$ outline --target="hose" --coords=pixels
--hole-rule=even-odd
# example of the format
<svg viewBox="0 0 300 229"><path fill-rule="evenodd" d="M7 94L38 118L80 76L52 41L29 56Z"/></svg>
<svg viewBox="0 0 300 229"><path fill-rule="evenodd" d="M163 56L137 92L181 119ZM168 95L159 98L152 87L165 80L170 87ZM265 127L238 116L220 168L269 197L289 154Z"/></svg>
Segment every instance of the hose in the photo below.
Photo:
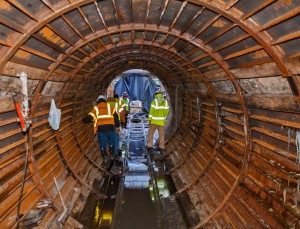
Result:
<svg viewBox="0 0 300 229"><path fill-rule="evenodd" d="M16 229L20 228L19 227L20 221L20 210L21 204L23 193L24 186L26 177L26 174L28 162L28 143L26 143L26 150L25 159L24 172L22 181L21 185L20 196L18 201L17 216L17 222Z"/></svg>

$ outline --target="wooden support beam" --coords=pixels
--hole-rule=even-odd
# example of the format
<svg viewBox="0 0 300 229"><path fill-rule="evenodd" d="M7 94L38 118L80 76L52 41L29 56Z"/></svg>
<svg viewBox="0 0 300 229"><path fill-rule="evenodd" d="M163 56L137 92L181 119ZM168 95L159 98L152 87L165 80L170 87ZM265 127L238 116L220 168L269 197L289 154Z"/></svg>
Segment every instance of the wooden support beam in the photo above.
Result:
<svg viewBox="0 0 300 229"><path fill-rule="evenodd" d="M170 0L165 0L164 4L160 17L159 21L157 25L157 28L159 28L161 24L163 17L168 6Z"/></svg>
<svg viewBox="0 0 300 229"><path fill-rule="evenodd" d="M206 22L204 26L194 35L193 34L192 40L196 38L202 33L215 22L222 16L220 15L218 15L216 16L210 20Z"/></svg>
<svg viewBox="0 0 300 229"><path fill-rule="evenodd" d="M174 20L170 26L168 30L170 30L168 31L172 30L175 25L177 21L181 15L186 6L188 2L189 1L185 0L182 5Z"/></svg>

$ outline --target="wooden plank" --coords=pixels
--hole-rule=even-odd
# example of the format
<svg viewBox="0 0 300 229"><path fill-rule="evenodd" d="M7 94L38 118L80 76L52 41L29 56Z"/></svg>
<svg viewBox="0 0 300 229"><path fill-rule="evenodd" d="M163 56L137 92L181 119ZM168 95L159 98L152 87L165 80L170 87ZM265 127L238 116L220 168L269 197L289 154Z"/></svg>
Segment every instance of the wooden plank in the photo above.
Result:
<svg viewBox="0 0 300 229"><path fill-rule="evenodd" d="M223 174L222 172L222 177L226 176L224 175L230 175L228 176L234 180L236 180L238 177L240 172L241 171L237 168L231 163L222 156L223 155L217 154L213 161L221 167L223 168L224 172ZM215 169L216 172L220 172L223 170L219 169Z"/></svg>
<svg viewBox="0 0 300 229"><path fill-rule="evenodd" d="M39 122L37 122L32 124L32 128L35 128L45 124L48 123L48 119L44 119L46 120L43 120Z"/></svg>
<svg viewBox="0 0 300 229"><path fill-rule="evenodd" d="M60 108L66 107L67 106L72 105L75 103L72 101L70 102L68 102L60 104ZM77 103L82 103L80 102L79 102Z"/></svg>
<svg viewBox="0 0 300 229"><path fill-rule="evenodd" d="M11 144L7 145L7 146L0 149L0 156L3 152L4 153L22 144L26 142L26 138L22 139ZM24 147L25 149L25 146Z"/></svg>
<svg viewBox="0 0 300 229"><path fill-rule="evenodd" d="M24 157L24 154L20 154L22 155L19 155L5 162L2 162L0 165L0 169L2 169L11 164L14 162L15 162L21 158Z"/></svg>
<svg viewBox="0 0 300 229"><path fill-rule="evenodd" d="M15 117L5 120L0 120L0 126L4 126L12 123L17 122L17 117Z"/></svg>
<svg viewBox="0 0 300 229"><path fill-rule="evenodd" d="M244 132L239 130L236 128L223 124L222 127L223 125L226 129L231 131L239 135L244 137L245 135L245 133Z"/></svg>
<svg viewBox="0 0 300 229"><path fill-rule="evenodd" d="M244 126L244 123L238 119L234 118L235 117L226 116L224 117L223 118L227 120L238 124Z"/></svg>
<svg viewBox="0 0 300 229"><path fill-rule="evenodd" d="M50 107L48 111L48 109L38 112L34 113L33 116L35 118L48 114L49 114L50 109Z"/></svg>
<svg viewBox="0 0 300 229"><path fill-rule="evenodd" d="M224 106L222 106L221 109L232 113L238 114L242 115L240 114L243 114L243 111L241 110L239 110L231 108Z"/></svg>
<svg viewBox="0 0 300 229"><path fill-rule="evenodd" d="M216 124L216 120L212 118L207 116L208 115L202 115L201 117L213 123L214 124Z"/></svg>
<svg viewBox="0 0 300 229"><path fill-rule="evenodd" d="M12 130L4 133L0 135L0 140L3 140L4 139L12 136L22 132L21 129L22 128L17 128L19 129Z"/></svg>
<svg viewBox="0 0 300 229"><path fill-rule="evenodd" d="M261 128L257 127L251 127L251 130L254 131L261 133L266 135L277 139L283 141L287 142L289 141L288 136L287 136L273 132L266 129ZM295 145L295 139L291 138L290 141L291 144Z"/></svg>
<svg viewBox="0 0 300 229"><path fill-rule="evenodd" d="M242 158L233 151L229 149L225 146L222 146L221 148L223 152L233 159L234 160L239 163L243 162L242 161Z"/></svg>
<svg viewBox="0 0 300 229"><path fill-rule="evenodd" d="M231 181L232 177L229 175L227 175L231 177L229 178L224 176L224 173L221 173L214 169L211 169L210 172L214 177L215 180L216 178L220 180L222 183L223 181L223 187L224 185L226 189L229 190L230 190L231 186L232 188L233 183Z"/></svg>
<svg viewBox="0 0 300 229"><path fill-rule="evenodd" d="M207 102L201 102L201 104L212 107L215 107L215 104Z"/></svg>
<svg viewBox="0 0 300 229"><path fill-rule="evenodd" d="M257 143L257 144L270 150L277 153L282 156L287 158L295 162L297 158L297 155L296 154L292 154L279 148L278 148L275 146L267 143L255 138L253 138L252 141L253 143Z"/></svg>
<svg viewBox="0 0 300 229"><path fill-rule="evenodd" d="M211 109L201 108L201 110L211 114L214 115L216 114L215 111L209 110Z"/></svg>
<svg viewBox="0 0 300 229"><path fill-rule="evenodd" d="M33 134L32 138L33 136L33 139L37 138L46 133L50 131L51 130L53 129L50 128L46 128L41 131L34 134Z"/></svg>
<svg viewBox="0 0 300 229"><path fill-rule="evenodd" d="M284 120L280 120L259 115L250 115L250 118L265 122L270 123L281 126L286 126L294 129L295 128L300 129L300 123L298 122L293 122Z"/></svg>
<svg viewBox="0 0 300 229"><path fill-rule="evenodd" d="M240 51L233 53L230 54L224 57L223 56L223 61L226 60L234 58L245 55L251 53L255 51L261 50L263 48L259 45L258 45L251 47L246 49L246 48Z"/></svg>

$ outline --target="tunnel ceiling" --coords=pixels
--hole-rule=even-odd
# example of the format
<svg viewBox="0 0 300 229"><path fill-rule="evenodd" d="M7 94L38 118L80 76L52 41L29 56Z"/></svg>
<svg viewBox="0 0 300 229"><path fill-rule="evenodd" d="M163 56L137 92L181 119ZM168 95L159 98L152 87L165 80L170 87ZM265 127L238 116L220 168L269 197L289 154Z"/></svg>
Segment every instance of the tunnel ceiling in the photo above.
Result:
<svg viewBox="0 0 300 229"><path fill-rule="evenodd" d="M88 86L106 82L106 86L116 74L137 64L142 68L146 68L162 77L165 84L169 81L190 83L193 87L200 88L211 96L222 92L221 87L233 94L242 92L246 95L253 94L270 94L276 90L278 94L294 95L294 101L299 101L296 75L299 69L299 64L294 65L299 53L299 1L283 1L263 0L254 2L249 0L177 1L167 0L157 1L153 0L145 1L138 0L122 1L23 1L11 0L1 2L0 46L1 56L0 68L4 75L16 75L24 66L28 66L27 71L40 69L39 73L29 74L31 78L57 82L70 82L63 90L67 91L72 82L73 90L77 90L82 82ZM295 110L295 102L290 102L287 108ZM270 80L274 81L273 88L265 86ZM242 70L256 66L251 73ZM274 75L282 78L267 78ZM239 100L243 103L243 98L239 95ZM258 76L259 79L247 80ZM150 63L158 67L153 68ZM253 91L253 85L257 85Z"/></svg>
<svg viewBox="0 0 300 229"><path fill-rule="evenodd" d="M83 125L80 120L91 108L98 95L105 92L112 80L124 71L139 68L147 70L158 77L164 84L170 95L170 103L174 116L170 128L177 132L167 142L167 153L174 166L170 171L180 193L187 192L201 221L196 227L210 226L211 222L233 228L246 228L254 219L253 228L279 228L300 226L299 206L294 202L299 200L300 126L299 110L300 70L300 0L120 0L1 0L0 5L0 127L0 180L3 184L0 189L0 225L13 225L11 218L16 208L17 188L21 181L21 168L24 164L24 146L27 141L32 155L26 196L23 201L27 212L37 201L37 195L58 198L51 176L60 176L68 199L70 186L80 188L84 186L92 190L88 176L93 167L103 172L96 162L97 156L91 128ZM32 123L28 139L22 133L18 124L12 97L20 93L18 73L26 72L29 78L28 85L32 104L31 115ZM61 129L54 133L48 124L49 103L53 97L62 111ZM54 207L61 209L60 203L55 202Z"/></svg>

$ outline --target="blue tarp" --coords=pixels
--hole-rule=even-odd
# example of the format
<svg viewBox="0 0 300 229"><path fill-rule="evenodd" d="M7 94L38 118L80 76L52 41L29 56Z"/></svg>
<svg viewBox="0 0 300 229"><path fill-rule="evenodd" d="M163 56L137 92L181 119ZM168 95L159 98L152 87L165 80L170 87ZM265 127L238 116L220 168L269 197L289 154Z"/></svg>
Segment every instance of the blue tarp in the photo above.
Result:
<svg viewBox="0 0 300 229"><path fill-rule="evenodd" d="M149 112L152 100L153 100L155 91L159 86L148 76L144 74L138 73L130 73L123 75L121 79L115 84L115 88L114 89L116 94L118 94L120 98L125 91L126 91L131 102L137 100L142 101L143 110L147 112Z"/></svg>

